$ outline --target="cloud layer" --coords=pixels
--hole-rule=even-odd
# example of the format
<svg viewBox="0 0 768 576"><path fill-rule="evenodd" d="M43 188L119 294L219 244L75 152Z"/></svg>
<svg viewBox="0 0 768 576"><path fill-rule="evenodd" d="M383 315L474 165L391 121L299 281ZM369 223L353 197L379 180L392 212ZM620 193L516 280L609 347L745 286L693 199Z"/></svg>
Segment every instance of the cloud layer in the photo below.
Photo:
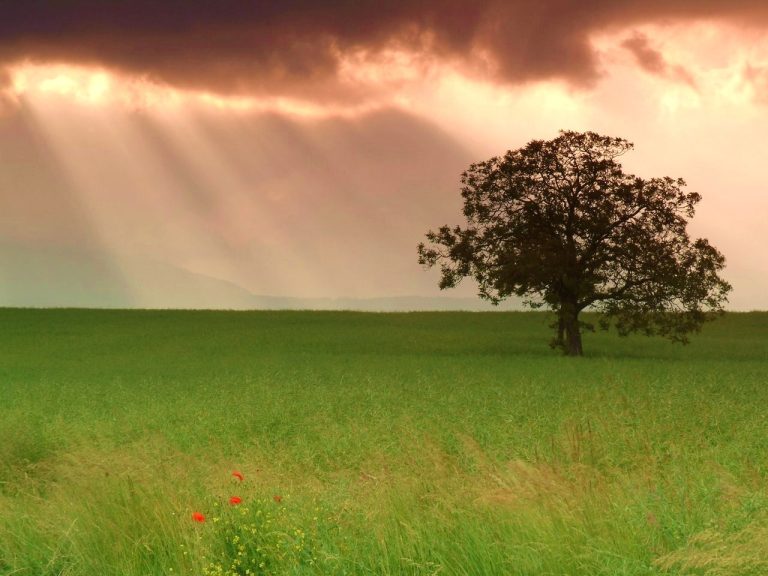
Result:
<svg viewBox="0 0 768 576"><path fill-rule="evenodd" d="M6 3L0 23L0 62L53 61L104 66L177 86L228 94L281 94L328 100L358 99L361 88L338 81L343 59L353 54L374 55L386 48L399 49L450 62L470 72L508 83L558 78L575 85L591 85L600 75L600 61L589 40L594 33L648 23L704 19L725 19L759 27L768 23L768 5L762 0L456 0L388 0L346 0L328 3L311 0L254 1L238 0L128 0L114 3L97 0L75 0L56 2L33 1ZM649 52L635 46L641 65L647 65Z"/></svg>

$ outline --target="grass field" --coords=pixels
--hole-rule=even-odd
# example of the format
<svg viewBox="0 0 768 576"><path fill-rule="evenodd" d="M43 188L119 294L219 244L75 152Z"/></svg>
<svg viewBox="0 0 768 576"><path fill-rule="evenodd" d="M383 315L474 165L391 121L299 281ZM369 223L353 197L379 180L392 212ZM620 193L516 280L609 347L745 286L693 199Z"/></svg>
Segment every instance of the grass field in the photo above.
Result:
<svg viewBox="0 0 768 576"><path fill-rule="evenodd" d="M550 317L537 313L412 313L106 311L2 309L0 323L0 575L371 574L651 575L655 574L768 575L768 313L729 314L709 326L687 348L644 337L625 339L601 333L585 335L586 358L564 358L548 349ZM203 524L191 520L193 511L206 515ZM227 502L234 494L244 501L235 507ZM241 470L243 483L230 474Z"/></svg>

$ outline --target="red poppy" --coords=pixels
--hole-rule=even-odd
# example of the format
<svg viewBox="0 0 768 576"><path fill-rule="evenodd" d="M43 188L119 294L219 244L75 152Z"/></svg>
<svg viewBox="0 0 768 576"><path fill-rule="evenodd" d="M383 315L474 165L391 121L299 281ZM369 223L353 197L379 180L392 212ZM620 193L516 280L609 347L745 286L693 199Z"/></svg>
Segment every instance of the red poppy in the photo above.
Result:
<svg viewBox="0 0 768 576"><path fill-rule="evenodd" d="M244 480L244 477L242 473L238 471L233 471L232 474L232 476L236 478L241 482Z"/></svg>
<svg viewBox="0 0 768 576"><path fill-rule="evenodd" d="M274 495L273 498L274 501L278 503L282 502L282 496L278 495Z"/></svg>
<svg viewBox="0 0 768 576"><path fill-rule="evenodd" d="M237 505L241 503L242 501L242 499L240 497L236 496L232 496L229 500L230 505Z"/></svg>
<svg viewBox="0 0 768 576"><path fill-rule="evenodd" d="M202 513L198 512L193 512L192 517L193 521L200 523L206 522L205 521L205 517Z"/></svg>

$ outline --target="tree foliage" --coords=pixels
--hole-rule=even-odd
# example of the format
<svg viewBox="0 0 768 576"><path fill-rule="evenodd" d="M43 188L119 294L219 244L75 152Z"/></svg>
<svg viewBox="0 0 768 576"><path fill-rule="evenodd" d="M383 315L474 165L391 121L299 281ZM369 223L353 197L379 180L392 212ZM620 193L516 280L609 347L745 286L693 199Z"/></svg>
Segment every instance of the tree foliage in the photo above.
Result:
<svg viewBox="0 0 768 576"><path fill-rule="evenodd" d="M571 355L582 355L580 312L586 309L601 312L601 327L614 326L622 336L634 332L660 335L685 343L689 334L721 312L731 285L718 276L726 259L705 239L691 239L685 228L701 195L684 191L685 181L668 177L645 179L624 172L618 158L634 147L629 141L588 132L561 131L558 137L550 141L536 140L517 150L471 165L461 178L466 226L444 227L426 234L429 243L418 246L420 264L441 267L440 289L455 287L464 277L473 276L479 285L479 296L496 303L511 295L522 297L533 307L547 306L557 314L557 336L552 343Z"/></svg>

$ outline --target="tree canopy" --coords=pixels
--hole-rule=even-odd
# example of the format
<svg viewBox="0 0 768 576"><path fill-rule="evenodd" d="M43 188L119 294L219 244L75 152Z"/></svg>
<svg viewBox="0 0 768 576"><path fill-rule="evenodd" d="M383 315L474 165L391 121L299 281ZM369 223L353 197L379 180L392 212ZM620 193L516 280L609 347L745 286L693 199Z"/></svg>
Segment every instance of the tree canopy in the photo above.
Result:
<svg viewBox="0 0 768 576"><path fill-rule="evenodd" d="M474 277L479 287L479 296L495 303L515 294L533 307L547 306L557 314L555 345L571 356L583 354L579 314L586 309L601 313L600 327L614 326L621 335L637 332L663 335L674 341L687 342L687 336L722 311L731 286L717 274L724 268L725 257L705 239L690 239L686 226L702 196L684 190L685 181L668 177L644 179L624 172L618 158L634 147L627 140L586 132L561 131L558 137L548 141L536 140L517 150L471 165L461 176L466 226L445 226L426 234L428 242L418 245L419 262L427 267L439 265L441 272L440 289L454 287L465 277Z"/></svg>

